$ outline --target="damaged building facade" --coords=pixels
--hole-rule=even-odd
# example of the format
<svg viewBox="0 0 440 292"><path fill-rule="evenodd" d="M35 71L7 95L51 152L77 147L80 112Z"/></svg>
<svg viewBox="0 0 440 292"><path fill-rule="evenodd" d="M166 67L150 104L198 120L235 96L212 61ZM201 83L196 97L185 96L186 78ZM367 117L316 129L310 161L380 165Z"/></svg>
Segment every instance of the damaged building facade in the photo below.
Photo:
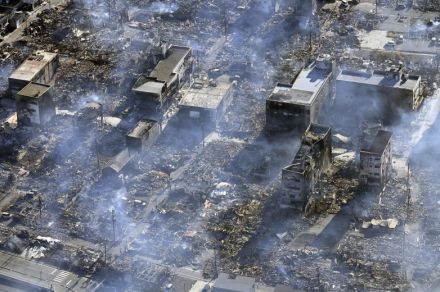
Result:
<svg viewBox="0 0 440 292"><path fill-rule="evenodd" d="M53 89L51 86L32 82L27 85L21 90L16 95L17 121L19 126L28 126L43 125L49 121L55 114L55 104L53 100Z"/></svg>
<svg viewBox="0 0 440 292"><path fill-rule="evenodd" d="M26 60L13 72L9 78L9 89L11 94L14 95L19 91L25 87L28 83L33 82L43 84L50 84L55 74L59 64L59 59L58 54L49 52L42 51L38 51Z"/></svg>
<svg viewBox="0 0 440 292"><path fill-rule="evenodd" d="M223 75L214 80L209 80L206 78L197 78L191 87L179 103L179 117L185 120L192 120L215 125L220 121L227 108L230 104L233 96L233 85L228 75Z"/></svg>
<svg viewBox="0 0 440 292"><path fill-rule="evenodd" d="M315 61L304 67L296 77L291 84L282 83L278 83L272 93L266 101L266 125L268 132L296 131L302 132L307 128L310 123L318 123L320 113L327 98L331 94L332 62L328 57L320 57Z"/></svg>
<svg viewBox="0 0 440 292"><path fill-rule="evenodd" d="M160 134L160 125L158 122L151 120L143 119L138 122L126 135L126 142L130 155L132 155L141 152L156 141Z"/></svg>
<svg viewBox="0 0 440 292"><path fill-rule="evenodd" d="M193 62L192 57L191 48L187 47L172 45L167 49L164 47L163 55L164 59L160 60L152 72L147 76L141 76L136 82L132 90L137 99L138 103L160 104L162 106L168 97L175 92L180 87L184 80L188 78L191 71Z"/></svg>
<svg viewBox="0 0 440 292"><path fill-rule="evenodd" d="M392 151L391 144L392 132L383 130L379 130L372 140L370 137L364 137L364 141L362 143L360 153L360 175L361 181L364 185L375 186L382 186L389 180L392 169Z"/></svg>
<svg viewBox="0 0 440 292"><path fill-rule="evenodd" d="M418 109L423 100L421 81L421 76L405 74L402 66L392 66L384 70L370 70L364 71L342 70L336 79L336 103L339 108L349 110L354 107L369 107L372 112L371 116L377 119L384 119L389 122L398 114L398 110L401 109L409 111Z"/></svg>
<svg viewBox="0 0 440 292"><path fill-rule="evenodd" d="M284 199L288 203L299 202L303 202L307 200L311 193L313 193L321 177L322 172L326 170L331 165L332 159L332 145L331 128L316 124L310 124L303 136L300 147L291 164L282 169L282 180L283 184L289 191L289 197Z"/></svg>

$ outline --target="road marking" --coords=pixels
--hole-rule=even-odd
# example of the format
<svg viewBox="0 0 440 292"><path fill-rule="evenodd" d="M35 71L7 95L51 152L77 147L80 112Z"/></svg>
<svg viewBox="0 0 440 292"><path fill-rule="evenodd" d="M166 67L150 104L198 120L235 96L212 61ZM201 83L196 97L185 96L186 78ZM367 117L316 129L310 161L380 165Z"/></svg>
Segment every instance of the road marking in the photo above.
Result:
<svg viewBox="0 0 440 292"><path fill-rule="evenodd" d="M53 281L60 283L64 281L69 275L70 277L70 273L66 271L63 271L61 272L55 277Z"/></svg>

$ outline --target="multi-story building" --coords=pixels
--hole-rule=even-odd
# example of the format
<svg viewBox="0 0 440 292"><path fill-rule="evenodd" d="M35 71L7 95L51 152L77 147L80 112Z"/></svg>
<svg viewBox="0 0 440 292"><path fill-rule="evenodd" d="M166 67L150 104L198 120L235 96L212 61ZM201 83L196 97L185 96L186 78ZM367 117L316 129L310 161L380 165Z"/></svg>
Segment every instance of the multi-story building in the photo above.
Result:
<svg viewBox="0 0 440 292"><path fill-rule="evenodd" d="M132 89L133 93L138 97L137 100L140 104L144 102L159 104L162 106L166 99L180 87L184 79L187 78L192 68L192 59L191 48L173 45L167 49L164 48L164 59L158 62L158 63L152 72L147 76L141 76L136 82Z"/></svg>
<svg viewBox="0 0 440 292"><path fill-rule="evenodd" d="M130 155L140 152L150 145L154 144L160 134L160 124L155 121L151 120L144 119L139 121L128 133L126 136L126 142Z"/></svg>
<svg viewBox="0 0 440 292"><path fill-rule="evenodd" d="M221 119L226 109L232 101L233 93L233 85L229 76L223 75L214 80L196 80L188 91L184 96L179 103L179 117L185 117L190 119L199 121L204 123L216 125Z"/></svg>
<svg viewBox="0 0 440 292"><path fill-rule="evenodd" d="M50 84L56 72L59 63L58 54L42 51L38 51L26 60L13 72L9 78L9 87L11 94L15 95L19 91L25 87L28 83L32 82L42 84Z"/></svg>
<svg viewBox="0 0 440 292"><path fill-rule="evenodd" d="M366 139L361 146L360 155L360 174L361 182L370 186L381 186L387 182L390 176L392 168L392 153L391 142L392 132L381 130L379 130L372 141L370 139Z"/></svg>
<svg viewBox="0 0 440 292"><path fill-rule="evenodd" d="M16 94L17 121L19 126L27 126L42 125L49 121L55 114L55 105L53 101L53 91L51 86L43 84L34 83L30 83Z"/></svg>
<svg viewBox="0 0 440 292"><path fill-rule="evenodd" d="M288 197L285 201L289 203L306 201L315 189L321 178L321 174L331 165L332 159L332 145L331 128L316 124L310 124L303 136L300 147L292 163L282 170L282 180L283 184L289 191Z"/></svg>
<svg viewBox="0 0 440 292"><path fill-rule="evenodd" d="M421 81L421 76L405 74L402 66L392 66L385 70L372 70L362 71L342 70L336 79L336 106L341 112L350 111L356 108L362 110L364 117L361 118L373 121L380 119L389 124L399 117L401 109L409 111L415 110L419 107L423 100Z"/></svg>
<svg viewBox="0 0 440 292"><path fill-rule="evenodd" d="M266 127L269 133L272 132L294 131L302 132L307 128L310 123L318 123L322 108L327 98L331 93L332 63L328 57L320 57L315 61L304 67L291 84L278 83L272 93L266 101Z"/></svg>

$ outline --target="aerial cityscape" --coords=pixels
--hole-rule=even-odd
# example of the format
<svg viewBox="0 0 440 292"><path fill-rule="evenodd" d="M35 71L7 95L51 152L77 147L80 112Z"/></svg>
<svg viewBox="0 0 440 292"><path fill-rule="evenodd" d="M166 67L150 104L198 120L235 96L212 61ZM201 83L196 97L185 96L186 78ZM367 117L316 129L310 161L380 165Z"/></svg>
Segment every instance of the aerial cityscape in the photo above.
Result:
<svg viewBox="0 0 440 292"><path fill-rule="evenodd" d="M31 291L242 292L344 291L440 291L440 0L0 0L0 291L13 292Z"/></svg>

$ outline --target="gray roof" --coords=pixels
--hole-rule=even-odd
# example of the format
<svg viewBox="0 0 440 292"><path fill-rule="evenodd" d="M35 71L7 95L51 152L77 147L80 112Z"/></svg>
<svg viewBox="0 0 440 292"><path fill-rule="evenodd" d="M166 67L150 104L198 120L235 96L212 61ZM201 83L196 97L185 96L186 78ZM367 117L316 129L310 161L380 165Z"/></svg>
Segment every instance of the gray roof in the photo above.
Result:
<svg viewBox="0 0 440 292"><path fill-rule="evenodd" d="M51 86L43 84L35 83L29 83L29 84L25 86L22 90L20 90L17 94L21 96L31 97L37 99L46 93L51 87Z"/></svg>
<svg viewBox="0 0 440 292"><path fill-rule="evenodd" d="M37 51L36 54L30 57L26 60L11 74L10 79L29 81L32 81L35 76L50 62L54 60L57 56L57 54L43 51Z"/></svg>
<svg viewBox="0 0 440 292"><path fill-rule="evenodd" d="M209 86L205 84L202 88L190 88L188 91L179 103L179 107L187 107L211 109L217 109L223 99L231 88L232 84L229 79L229 76L223 75L216 79L216 87Z"/></svg>
<svg viewBox="0 0 440 292"><path fill-rule="evenodd" d="M271 100L286 103L305 105L311 105L315 100L317 95L327 79L331 76L331 70L321 69L318 68L313 64L302 69L292 84L288 84L278 83L268 100Z"/></svg>
<svg viewBox="0 0 440 292"><path fill-rule="evenodd" d="M127 135L129 137L137 138L141 137L147 133L152 128L157 124L157 122L152 120L147 120L146 119L139 121L135 126L135 127L131 129Z"/></svg>
<svg viewBox="0 0 440 292"><path fill-rule="evenodd" d="M179 67L184 60L186 56L190 53L191 49L188 47L171 46L168 51L168 55L165 59L160 61L152 72L151 71L150 77L155 78L160 81L166 82L167 83L171 81L173 77L172 76L175 71L177 67Z"/></svg>
<svg viewBox="0 0 440 292"><path fill-rule="evenodd" d="M230 278L229 274L220 273L218 277L215 281L213 287L215 292L217 288L218 289L229 291L245 292L250 291L254 288L255 283L255 279L253 278L248 277L238 276L234 279Z"/></svg>
<svg viewBox="0 0 440 292"><path fill-rule="evenodd" d="M369 85L385 87L396 88L412 91L419 86L421 78L420 76L413 75L409 75L406 81L401 80L397 80L393 78L387 78L385 71L376 70L372 72L372 74L366 72L360 71L343 70L336 79L337 81L350 82Z"/></svg>

